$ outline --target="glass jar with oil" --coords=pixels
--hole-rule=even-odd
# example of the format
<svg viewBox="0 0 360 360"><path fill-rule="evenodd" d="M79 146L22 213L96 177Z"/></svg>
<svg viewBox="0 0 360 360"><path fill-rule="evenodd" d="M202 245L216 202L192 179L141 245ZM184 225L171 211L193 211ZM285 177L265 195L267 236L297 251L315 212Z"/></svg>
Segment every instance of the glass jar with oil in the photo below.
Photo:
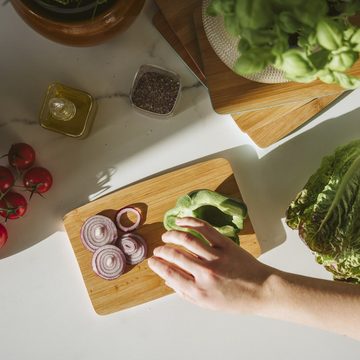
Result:
<svg viewBox="0 0 360 360"><path fill-rule="evenodd" d="M96 103L93 97L89 94L81 90L76 89L57 83L53 83L47 89L40 113L40 124L43 128L61 133L68 136L81 139L85 138L88 134L90 130L96 114Z"/></svg>

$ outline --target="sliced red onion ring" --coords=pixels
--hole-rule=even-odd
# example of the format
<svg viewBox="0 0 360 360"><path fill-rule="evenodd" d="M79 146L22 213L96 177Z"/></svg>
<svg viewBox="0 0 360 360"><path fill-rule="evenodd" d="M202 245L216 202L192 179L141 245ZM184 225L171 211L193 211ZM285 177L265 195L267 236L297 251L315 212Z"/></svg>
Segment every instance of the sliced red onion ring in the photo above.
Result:
<svg viewBox="0 0 360 360"><path fill-rule="evenodd" d="M147 244L144 238L137 234L131 233L127 233L120 237L117 241L116 245L122 250L125 255L126 261L128 264L133 265L137 264L141 262L146 258L147 252Z"/></svg>
<svg viewBox="0 0 360 360"><path fill-rule="evenodd" d="M124 253L117 247L113 245L106 245L99 248L94 252L92 260L92 267L94 272L99 276L104 279L108 280L112 280L117 278L124 273L126 266L126 261Z"/></svg>
<svg viewBox="0 0 360 360"><path fill-rule="evenodd" d="M128 232L136 230L140 224L142 218L141 214L136 208L130 207L125 207L121 209L117 212L116 219L116 223L120 230L124 232ZM123 215L124 215L128 213L132 213L136 215L136 220L133 225L129 226L126 226L121 223L121 219Z"/></svg>
<svg viewBox="0 0 360 360"><path fill-rule="evenodd" d="M112 220L105 216L101 215L96 215L87 219L84 223L81 229L81 234L80 232L82 242L87 249L93 252L100 247L106 245L110 244L114 244L118 236L116 227Z"/></svg>

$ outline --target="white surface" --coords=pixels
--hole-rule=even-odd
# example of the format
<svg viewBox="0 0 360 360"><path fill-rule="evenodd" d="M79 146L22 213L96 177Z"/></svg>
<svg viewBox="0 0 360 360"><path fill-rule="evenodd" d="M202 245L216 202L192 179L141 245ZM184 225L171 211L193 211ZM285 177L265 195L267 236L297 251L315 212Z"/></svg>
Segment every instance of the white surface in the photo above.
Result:
<svg viewBox="0 0 360 360"><path fill-rule="evenodd" d="M0 154L6 153L10 144L21 140L32 144L38 152L39 163L53 171L55 186L46 199L34 198L26 218L9 223L9 244L0 253L0 357L5 360L34 359L38 360L107 359L209 359L310 359L316 357L322 359L359 358L360 343L345 337L292 324L250 316L233 316L205 311L184 302L174 295L105 317L97 316L91 306L74 254L62 225L62 215L95 197L174 166L219 152L231 161L261 242L266 252L260 260L285 270L325 278L331 278L314 260L295 232L287 230L281 222L287 205L318 165L323 155L330 152L339 144L360 136L359 103L360 92L356 91L297 133L266 150L258 149L247 136L240 132L230 117L216 115L212 110L207 93L150 23L155 7L150 2L129 31L98 47L81 49L64 47L42 38L25 25L9 5L0 7ZM90 137L82 142L43 130L37 123L37 115L45 88L54 80L89 91L99 99L99 112ZM134 73L142 63L152 63L172 69L180 74L185 87L177 116L165 121L142 117L131 109L127 96Z"/></svg>

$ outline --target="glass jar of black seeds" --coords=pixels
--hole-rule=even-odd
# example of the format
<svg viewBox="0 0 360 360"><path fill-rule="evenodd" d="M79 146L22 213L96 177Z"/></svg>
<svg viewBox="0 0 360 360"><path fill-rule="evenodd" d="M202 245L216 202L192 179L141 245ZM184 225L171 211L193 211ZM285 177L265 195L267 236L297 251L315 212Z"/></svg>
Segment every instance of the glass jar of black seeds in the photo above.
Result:
<svg viewBox="0 0 360 360"><path fill-rule="evenodd" d="M144 114L159 117L168 117L174 115L175 108L179 100L181 89L180 76L174 72L154 65L142 65L139 69L135 76L130 94L130 100L134 108Z"/></svg>

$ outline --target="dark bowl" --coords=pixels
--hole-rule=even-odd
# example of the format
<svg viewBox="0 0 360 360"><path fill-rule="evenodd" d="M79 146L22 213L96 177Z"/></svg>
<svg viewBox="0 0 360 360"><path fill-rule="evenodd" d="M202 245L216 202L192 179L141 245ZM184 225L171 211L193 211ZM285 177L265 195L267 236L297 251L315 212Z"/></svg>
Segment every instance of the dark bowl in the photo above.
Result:
<svg viewBox="0 0 360 360"><path fill-rule="evenodd" d="M62 12L61 17L57 18L57 14L51 9L44 10L44 7L40 6L39 2L22 0L11 0L12 5L25 22L36 31L49 39L66 45L77 46L90 46L98 44L105 41L118 33L126 30L136 18L140 12L146 0L116 0L102 12L92 17L92 9L87 9L87 19L81 20L73 20L75 16L80 16L83 14L76 8L71 14Z"/></svg>

